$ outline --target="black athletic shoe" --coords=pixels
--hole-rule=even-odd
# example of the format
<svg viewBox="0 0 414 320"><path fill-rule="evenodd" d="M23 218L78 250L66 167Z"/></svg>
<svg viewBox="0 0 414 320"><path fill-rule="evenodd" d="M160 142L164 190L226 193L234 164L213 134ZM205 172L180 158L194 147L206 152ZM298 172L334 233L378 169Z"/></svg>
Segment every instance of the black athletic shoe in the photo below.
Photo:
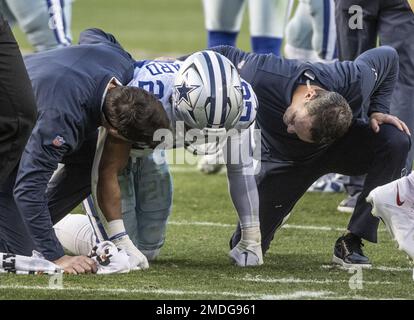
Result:
<svg viewBox="0 0 414 320"><path fill-rule="evenodd" d="M333 262L342 266L346 268L357 267L370 268L371 264L368 258L364 255L362 250L363 244L361 238L355 235L349 233L342 236L336 241L334 249Z"/></svg>

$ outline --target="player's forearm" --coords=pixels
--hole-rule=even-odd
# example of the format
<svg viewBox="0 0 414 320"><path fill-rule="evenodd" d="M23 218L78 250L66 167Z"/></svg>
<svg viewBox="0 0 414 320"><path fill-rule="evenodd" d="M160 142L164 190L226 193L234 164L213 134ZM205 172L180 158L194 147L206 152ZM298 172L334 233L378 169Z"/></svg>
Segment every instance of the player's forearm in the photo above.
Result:
<svg viewBox="0 0 414 320"><path fill-rule="evenodd" d="M124 169L128 162L131 145L121 140L108 135L105 140L105 144L99 164L99 177L98 179L96 199L99 207L108 222L115 220L122 219L121 200L122 198L120 186L118 180L118 174ZM98 162L93 165L98 167Z"/></svg>
<svg viewBox="0 0 414 320"><path fill-rule="evenodd" d="M105 217L108 222L119 219L122 219L121 201L121 197L122 199L120 187L118 182L117 173L113 172L114 173L109 173L100 175L99 180L97 187L97 193L98 205Z"/></svg>
<svg viewBox="0 0 414 320"><path fill-rule="evenodd" d="M255 181L254 175L248 174L244 172L243 168L236 165L227 165L228 174L229 190L233 204L236 209L238 216L241 228L255 227L259 226L259 200L256 182Z"/></svg>
<svg viewBox="0 0 414 320"><path fill-rule="evenodd" d="M249 130L242 130L240 134L232 135L228 138L227 143L223 148L223 154L225 155L229 189L230 194L238 215L241 228L255 227L259 227L259 200L257 187L254 174L255 172L253 162L253 157Z"/></svg>

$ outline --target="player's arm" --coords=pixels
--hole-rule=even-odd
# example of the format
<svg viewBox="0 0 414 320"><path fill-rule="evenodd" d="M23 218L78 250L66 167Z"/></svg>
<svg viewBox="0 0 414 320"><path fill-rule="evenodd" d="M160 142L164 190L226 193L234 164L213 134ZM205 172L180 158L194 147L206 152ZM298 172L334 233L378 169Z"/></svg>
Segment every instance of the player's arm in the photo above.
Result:
<svg viewBox="0 0 414 320"><path fill-rule="evenodd" d="M248 128L239 133L228 138L227 145L223 150L225 156L230 194L238 215L241 228L258 227L259 225L259 216L258 207L259 209L258 193L254 175L252 148Z"/></svg>
<svg viewBox="0 0 414 320"><path fill-rule="evenodd" d="M379 132L379 124L388 123L392 124L402 131L404 131L409 134L409 131L405 123L394 116L389 115L391 99L398 78L399 70L399 57L397 51L391 47L387 46L383 46L369 50L360 55L355 61L356 64L362 63L366 64L370 68L369 72L362 72L361 74L363 86L368 86L364 89L371 90L370 101L370 105L368 111L370 118L371 127L375 132Z"/></svg>
<svg viewBox="0 0 414 320"><path fill-rule="evenodd" d="M17 175L14 196L16 204L25 221L36 248L47 260L54 262L63 268L68 273L83 273L96 271L95 262L87 257L73 257L65 256L63 249L55 234L48 207L48 200L46 195L47 185L53 173L65 154L72 150L76 139L71 129L75 127L74 122L54 110L49 110L40 115L23 153Z"/></svg>
<svg viewBox="0 0 414 320"><path fill-rule="evenodd" d="M241 78L243 93L244 109L242 114L236 127L238 131L228 137L227 146L224 147L223 151L226 161L229 189L232 200L238 215L241 232L241 238L236 247L231 250L230 255L237 265L242 266L251 266L263 264L261 245L261 238L259 216L259 200L257 187L255 179L255 169L253 161L254 139L253 123L256 116L256 110L258 105L256 96L250 84Z"/></svg>
<svg viewBox="0 0 414 320"><path fill-rule="evenodd" d="M259 200L257 186L255 181L252 151L249 130L244 130L239 134L228 138L227 148L224 148L227 170L229 189L232 201L236 209L238 215L241 232L241 238L239 242L230 252L230 256L237 265L242 267L259 265L263 263L261 244L261 238L259 216Z"/></svg>
<svg viewBox="0 0 414 320"><path fill-rule="evenodd" d="M108 222L107 231L109 238L119 249L124 249L129 257L131 268L145 269L149 267L147 258L138 250L130 239L125 229L122 214L122 196L120 186L118 180L118 176L128 163L131 147L130 143L107 134L101 159L99 165L99 177L97 187L97 194L96 196L99 208L102 212Z"/></svg>
<svg viewBox="0 0 414 320"><path fill-rule="evenodd" d="M104 148L99 166L99 177L97 187L97 197L99 206L106 219L108 222L119 219L122 219L121 200L122 197L120 187L118 181L118 176L120 173L127 165L131 148L131 144L125 141L116 138L110 135L108 135L105 142Z"/></svg>

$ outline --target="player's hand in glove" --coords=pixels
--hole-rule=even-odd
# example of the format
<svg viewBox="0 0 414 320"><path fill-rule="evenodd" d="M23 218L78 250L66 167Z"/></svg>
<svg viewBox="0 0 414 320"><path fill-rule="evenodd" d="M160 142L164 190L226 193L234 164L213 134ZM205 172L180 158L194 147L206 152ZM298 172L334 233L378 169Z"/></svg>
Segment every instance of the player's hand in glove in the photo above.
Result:
<svg viewBox="0 0 414 320"><path fill-rule="evenodd" d="M127 254L129 257L130 266L131 270L140 270L147 269L149 268L149 264L147 259L138 248L135 247L135 246L127 234L126 234L122 236L111 240L116 246L116 247L120 249L124 249Z"/></svg>
<svg viewBox="0 0 414 320"><path fill-rule="evenodd" d="M229 255L233 262L237 265L242 267L251 266L257 266L263 264L263 258L262 253L261 244L253 241L244 240L240 240L240 242L230 251Z"/></svg>
<svg viewBox="0 0 414 320"><path fill-rule="evenodd" d="M124 249L129 257L130 266L131 270L135 270L148 269L149 265L147 258L143 254L133 243L130 239L125 229L124 224L122 219L118 219L108 222L108 230L109 240L115 244L119 249Z"/></svg>
<svg viewBox="0 0 414 320"><path fill-rule="evenodd" d="M261 244L261 240L260 231L259 227L251 227L249 228L242 229L242 234L241 239L237 245L228 253L231 259L236 265L242 267L263 265L263 258Z"/></svg>

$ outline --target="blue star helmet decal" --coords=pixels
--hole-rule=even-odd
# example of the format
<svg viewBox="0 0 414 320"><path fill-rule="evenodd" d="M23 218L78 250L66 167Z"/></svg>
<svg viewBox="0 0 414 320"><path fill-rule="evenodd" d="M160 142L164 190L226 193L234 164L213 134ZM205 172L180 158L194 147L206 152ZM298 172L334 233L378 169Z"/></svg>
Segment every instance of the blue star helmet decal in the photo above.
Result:
<svg viewBox="0 0 414 320"><path fill-rule="evenodd" d="M186 105L191 106L191 103L189 97L189 93L198 88L199 87L201 86L197 85L191 85L187 86L186 82L184 81L179 85L177 85L175 86L176 94L178 94L178 100L177 104L180 104L182 101L183 100L188 104Z"/></svg>

